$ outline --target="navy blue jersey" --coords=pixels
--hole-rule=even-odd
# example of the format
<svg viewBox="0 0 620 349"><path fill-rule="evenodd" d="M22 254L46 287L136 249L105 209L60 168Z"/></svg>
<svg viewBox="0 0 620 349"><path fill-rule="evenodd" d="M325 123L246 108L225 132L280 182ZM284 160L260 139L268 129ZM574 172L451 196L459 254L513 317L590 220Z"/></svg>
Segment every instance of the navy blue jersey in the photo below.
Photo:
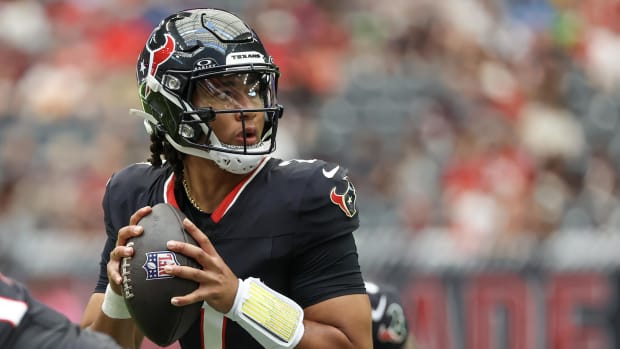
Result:
<svg viewBox="0 0 620 349"><path fill-rule="evenodd" d="M105 335L87 330L82 330L78 325L71 322L64 316L45 305L33 299L25 286L0 274L0 349L25 349L38 348L61 349L120 349L113 339Z"/></svg>
<svg viewBox="0 0 620 349"><path fill-rule="evenodd" d="M108 281L106 269L110 251L115 245L118 230L129 223L130 216L141 207L166 202L176 206L208 236L222 258L239 278L256 277L304 307L338 296L366 293L358 262L357 250L352 233L359 225L355 189L346 174L346 170L337 165L318 160L298 160L284 161L267 157L256 170L251 173L227 196L216 210L210 214L202 213L193 207L170 166L154 167L148 164L134 164L115 174L108 183L103 203L108 240L101 256L101 270L96 292L104 292ZM180 341L183 348L262 348L244 330L204 303L202 318L197 318L195 324Z"/></svg>

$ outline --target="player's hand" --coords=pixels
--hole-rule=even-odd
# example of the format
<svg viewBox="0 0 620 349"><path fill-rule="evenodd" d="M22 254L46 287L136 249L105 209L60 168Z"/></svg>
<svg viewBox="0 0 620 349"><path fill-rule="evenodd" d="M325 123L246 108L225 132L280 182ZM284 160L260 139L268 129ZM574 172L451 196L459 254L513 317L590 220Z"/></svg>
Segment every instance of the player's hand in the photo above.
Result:
<svg viewBox="0 0 620 349"><path fill-rule="evenodd" d="M199 282L199 287L193 292L183 296L171 298L172 305L182 306L198 302L205 301L213 308L222 313L226 313L232 308L238 287L238 278L219 255L207 236L187 218L183 222L184 229L197 241L198 246L192 244L176 241L169 241L167 246L170 250L181 253L192 258L202 266L202 270L185 266L169 265L164 268L167 274Z"/></svg>
<svg viewBox="0 0 620 349"><path fill-rule="evenodd" d="M125 246L127 244L127 240L133 237L141 235L143 232L143 228L137 224L141 218L151 213L152 209L150 206L146 206L135 212L131 217L128 225L119 229L115 248L110 253L110 257L107 268L108 279L112 289L118 294L121 295L121 285L123 278L120 271L121 261L123 257L132 257L134 253L133 247Z"/></svg>

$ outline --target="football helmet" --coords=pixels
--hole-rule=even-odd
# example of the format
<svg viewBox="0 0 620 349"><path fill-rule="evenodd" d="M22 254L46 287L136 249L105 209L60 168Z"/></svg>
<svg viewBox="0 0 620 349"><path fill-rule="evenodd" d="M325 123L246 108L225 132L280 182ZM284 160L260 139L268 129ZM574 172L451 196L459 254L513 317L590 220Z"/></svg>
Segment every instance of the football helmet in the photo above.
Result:
<svg viewBox="0 0 620 349"><path fill-rule="evenodd" d="M386 286L379 286L375 283L366 281L365 286L370 299L372 311L371 315L372 319L373 343L375 349L404 349L409 335L408 323L398 293L393 289Z"/></svg>
<svg viewBox="0 0 620 349"><path fill-rule="evenodd" d="M256 33L243 21L232 13L217 9L192 9L179 12L164 19L151 33L138 59L137 66L137 78L143 111L130 111L144 118L145 126L149 134L158 133L180 152L213 160L220 168L233 173L248 173L256 167L264 156L275 150L278 119L282 116L283 107L277 103L276 93L279 70L265 49ZM226 144L217 137L210 124L220 117L236 117L242 124L237 144ZM256 130L245 124L248 117L264 117L264 127L261 134L249 134ZM196 104L196 93L214 103Z"/></svg>

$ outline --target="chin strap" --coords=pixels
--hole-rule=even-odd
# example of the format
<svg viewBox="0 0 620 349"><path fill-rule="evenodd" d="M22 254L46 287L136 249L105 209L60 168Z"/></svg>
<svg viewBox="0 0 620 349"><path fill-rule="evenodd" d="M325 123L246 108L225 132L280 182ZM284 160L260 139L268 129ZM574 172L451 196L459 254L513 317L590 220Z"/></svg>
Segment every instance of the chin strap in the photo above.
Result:
<svg viewBox="0 0 620 349"><path fill-rule="evenodd" d="M130 115L139 117L143 119L145 129L148 134L151 135L155 133L155 128L158 123L158 122L152 115L141 110L135 109L130 109L129 112Z"/></svg>
<svg viewBox="0 0 620 349"><path fill-rule="evenodd" d="M300 342L304 332L304 326L303 322L304 314L303 309L292 300L268 287L258 279L249 277L245 280L240 280L233 306L226 316L237 323L265 348L270 349L292 349Z"/></svg>

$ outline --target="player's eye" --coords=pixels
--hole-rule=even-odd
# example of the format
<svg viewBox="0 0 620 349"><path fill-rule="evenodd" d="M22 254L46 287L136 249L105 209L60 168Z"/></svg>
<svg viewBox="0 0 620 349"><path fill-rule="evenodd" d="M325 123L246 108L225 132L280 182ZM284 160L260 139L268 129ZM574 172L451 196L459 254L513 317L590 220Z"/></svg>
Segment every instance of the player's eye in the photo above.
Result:
<svg viewBox="0 0 620 349"><path fill-rule="evenodd" d="M263 85L260 80L256 79L255 79L251 85L249 85L247 94L249 97L254 98L260 95L263 90Z"/></svg>

